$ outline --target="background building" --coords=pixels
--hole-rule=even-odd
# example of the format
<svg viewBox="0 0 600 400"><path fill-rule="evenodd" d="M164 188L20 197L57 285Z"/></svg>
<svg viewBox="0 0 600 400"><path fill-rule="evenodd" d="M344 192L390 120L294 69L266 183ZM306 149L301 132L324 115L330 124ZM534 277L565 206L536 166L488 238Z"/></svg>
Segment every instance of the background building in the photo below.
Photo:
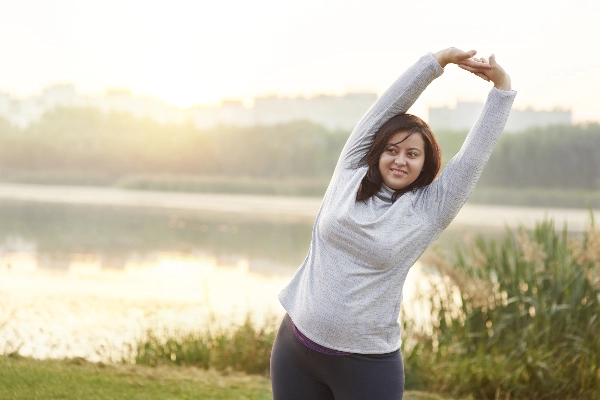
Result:
<svg viewBox="0 0 600 400"><path fill-rule="evenodd" d="M21 99L12 98L9 94L0 92L0 115L21 128L25 127L39 119L45 112L56 107L94 107L104 112L117 111L129 112L139 118L150 118L162 123L171 123L182 124L190 122L199 128L210 128L220 125L250 126L255 125L271 125L289 122L295 120L308 120L332 129L352 130L359 120L377 99L375 93L348 93L342 96L319 95L312 98L267 96L255 98L253 106L247 108L241 100L231 99L223 100L219 106L196 106L186 109L175 107L155 98L133 95L128 89L110 89L102 96L87 96L78 94L73 84L59 84L44 89L40 95Z"/></svg>
<svg viewBox="0 0 600 400"><path fill-rule="evenodd" d="M438 108L429 108L429 123L433 129L462 130L469 130L476 120L483 107L483 103L473 102L457 102L455 108L442 107ZM541 127L551 125L572 125L572 114L571 110L563 110L557 109L549 111L539 111L528 108L524 110L512 109L505 130L508 132L517 132L536 127Z"/></svg>
<svg viewBox="0 0 600 400"><path fill-rule="evenodd" d="M196 106L186 109L170 105L159 99L146 96L136 96L126 89L108 89L104 95L90 96L79 94L73 84L57 84L44 89L40 95L19 99L13 98L9 94L0 92L0 115L21 128L25 127L37 120L46 112L56 107L94 107L104 112L117 111L128 112L140 118L150 118L162 123L172 123L179 124L190 123L199 128L212 128L219 125L249 126L256 125L273 125L298 120L307 120L331 129L352 130L360 119L378 98L374 93L348 93L342 96L322 95L308 98L304 97L292 97L264 96L255 98L252 106L245 106L241 100L233 99L224 99L219 106ZM458 101L454 108L444 107L429 107L429 122L432 128L461 131L470 129L483 107L483 103ZM548 110L541 111L528 108L523 110L513 109L506 126L506 132L519 132L529 128L559 124L572 124L572 110Z"/></svg>

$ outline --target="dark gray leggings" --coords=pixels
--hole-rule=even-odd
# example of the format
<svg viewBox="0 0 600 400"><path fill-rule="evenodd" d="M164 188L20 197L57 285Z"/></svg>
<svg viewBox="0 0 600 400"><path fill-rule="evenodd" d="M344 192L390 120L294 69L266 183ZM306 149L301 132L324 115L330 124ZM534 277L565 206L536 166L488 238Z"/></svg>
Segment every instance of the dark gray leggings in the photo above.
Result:
<svg viewBox="0 0 600 400"><path fill-rule="evenodd" d="M290 317L286 314L276 336L271 355L271 375L274 400L351 400L402 400L404 388L404 370L400 350L385 354L354 354L342 356L333 356L317 352L307 347L296 338L292 328Z"/></svg>

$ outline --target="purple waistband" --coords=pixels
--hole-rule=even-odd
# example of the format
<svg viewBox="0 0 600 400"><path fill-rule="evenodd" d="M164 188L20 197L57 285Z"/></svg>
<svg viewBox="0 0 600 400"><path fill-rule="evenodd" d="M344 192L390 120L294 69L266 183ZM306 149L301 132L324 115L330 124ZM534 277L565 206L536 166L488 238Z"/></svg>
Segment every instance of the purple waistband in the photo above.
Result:
<svg viewBox="0 0 600 400"><path fill-rule="evenodd" d="M353 353L351 353L337 350L328 348L320 345L314 342L302 334L297 328L291 319L290 319L293 329L295 335L299 341L307 347L322 354L338 356L349 355Z"/></svg>

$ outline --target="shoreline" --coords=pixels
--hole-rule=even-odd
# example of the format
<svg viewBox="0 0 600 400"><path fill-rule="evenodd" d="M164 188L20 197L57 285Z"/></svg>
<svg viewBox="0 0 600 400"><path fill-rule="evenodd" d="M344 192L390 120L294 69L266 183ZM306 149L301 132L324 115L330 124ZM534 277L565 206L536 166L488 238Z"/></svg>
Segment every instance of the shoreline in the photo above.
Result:
<svg viewBox="0 0 600 400"><path fill-rule="evenodd" d="M235 214L250 216L257 218L273 218L286 221L311 222L316 218L321 202L320 197L292 197L234 194L170 192L122 189L109 187L0 183L0 201L5 200L46 203L169 209ZM487 205L466 203L450 226L468 226L501 228L505 226L514 227L521 225L531 229L537 221L552 218L557 229L561 229L568 222L568 231L585 231L590 225L590 210L566 208L510 206L498 205ZM593 213L600 213L599 209L593 209Z"/></svg>

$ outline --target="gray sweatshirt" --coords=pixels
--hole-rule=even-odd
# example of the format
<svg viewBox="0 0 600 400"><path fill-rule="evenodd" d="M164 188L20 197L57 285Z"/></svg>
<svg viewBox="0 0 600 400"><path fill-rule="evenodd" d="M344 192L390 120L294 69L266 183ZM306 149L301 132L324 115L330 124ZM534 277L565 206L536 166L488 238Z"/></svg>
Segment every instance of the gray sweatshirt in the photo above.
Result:
<svg viewBox="0 0 600 400"><path fill-rule="evenodd" d="M357 191L368 166L359 166L360 160L367 152L377 129L392 116L407 111L427 86L444 71L430 52L423 56L412 66L379 98L354 129L343 149L313 227L311 244L306 258L289 283L279 296L280 301L299 330L312 341L328 348L355 353L372 354L392 352L400 347L400 327L398 321L404 284L408 271L430 244L435 241L457 214L470 195L506 123L516 92L492 88L481 113L460 150L434 182L423 188L404 194L392 203L392 191L382 185L380 192L365 201L356 201Z"/></svg>

